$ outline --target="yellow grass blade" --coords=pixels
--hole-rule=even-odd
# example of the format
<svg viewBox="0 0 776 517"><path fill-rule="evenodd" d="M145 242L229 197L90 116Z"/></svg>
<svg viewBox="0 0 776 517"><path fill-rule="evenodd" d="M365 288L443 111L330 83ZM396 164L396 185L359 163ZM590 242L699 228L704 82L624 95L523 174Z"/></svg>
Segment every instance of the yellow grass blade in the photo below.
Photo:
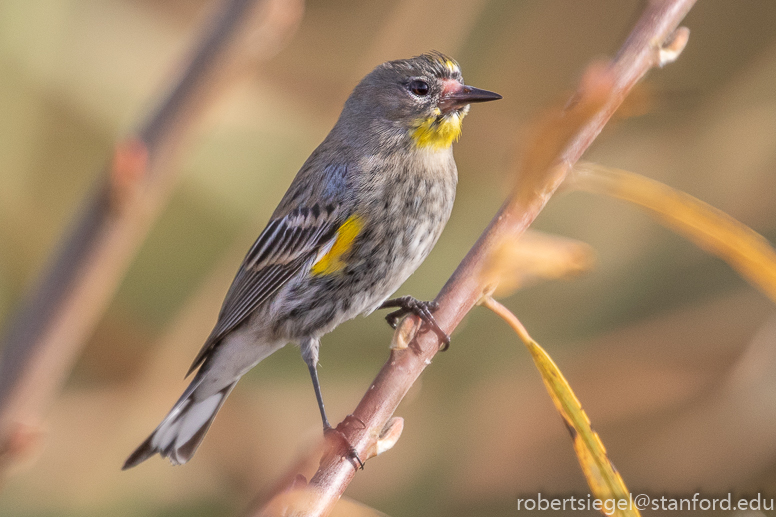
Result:
<svg viewBox="0 0 776 517"><path fill-rule="evenodd" d="M532 339L518 318L505 307L488 295L481 302L501 317L515 330L530 352L552 399L571 435L575 452L593 495L603 502L609 501L608 506L601 512L607 515L626 516L640 516L639 511L630 500L629 492L621 477L608 458L604 447L598 435L592 430L590 421L568 383L557 366L543 348Z"/></svg>
<svg viewBox="0 0 776 517"><path fill-rule="evenodd" d="M581 189L622 199L641 206L665 225L688 239L706 251L722 258L746 280L776 303L776 252L770 243L762 236L725 213L687 194L637 174L596 164L580 162L575 168L574 186Z"/></svg>

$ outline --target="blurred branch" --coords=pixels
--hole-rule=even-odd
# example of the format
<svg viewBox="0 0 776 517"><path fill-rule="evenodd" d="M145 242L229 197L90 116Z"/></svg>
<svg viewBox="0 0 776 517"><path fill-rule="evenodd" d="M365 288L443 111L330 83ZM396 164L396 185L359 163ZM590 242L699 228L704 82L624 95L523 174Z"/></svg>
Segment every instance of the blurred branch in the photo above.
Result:
<svg viewBox="0 0 776 517"><path fill-rule="evenodd" d="M727 214L696 198L659 182L637 174L592 163L583 163L574 168L573 184L576 188L625 200L642 207L666 226L687 238L706 251L723 259L746 280L776 303L776 251L767 239Z"/></svg>
<svg viewBox="0 0 776 517"><path fill-rule="evenodd" d="M595 254L593 248L587 244L576 240L529 229L517 239L506 241L490 255L484 269L485 273L482 279L496 297L505 297L517 290L544 280L567 278L579 275L592 269L595 263Z"/></svg>
<svg viewBox="0 0 776 517"><path fill-rule="evenodd" d="M226 0L208 19L186 65L159 104L133 134L118 143L110 163L100 174L92 193L85 201L80 215L60 244L41 280L6 327L0 364L0 473L33 442L39 420L65 380L82 346L115 291L134 255L175 184L176 177L174 163L188 137L206 110L220 94L255 63L276 53L299 23L303 9L302 0Z"/></svg>
<svg viewBox="0 0 776 517"><path fill-rule="evenodd" d="M489 259L506 241L517 238L533 221L573 166L599 133L634 85L647 71L677 57L687 39L687 29L675 30L693 4L695 0L652 0L616 57L610 63L590 65L576 93L563 109L549 115L520 168L516 188L435 299L440 306L434 317L449 334L488 290L485 272ZM416 333L403 347L396 347L352 414L337 426L339 430L363 460L369 459L379 434L411 386L440 349L441 343L434 332ZM289 502L280 513L271 500L259 515L328 515L355 475L354 464L341 448L333 448L321 460L319 469L307 485L311 496L298 505ZM405 332L415 317L403 323L398 332Z"/></svg>

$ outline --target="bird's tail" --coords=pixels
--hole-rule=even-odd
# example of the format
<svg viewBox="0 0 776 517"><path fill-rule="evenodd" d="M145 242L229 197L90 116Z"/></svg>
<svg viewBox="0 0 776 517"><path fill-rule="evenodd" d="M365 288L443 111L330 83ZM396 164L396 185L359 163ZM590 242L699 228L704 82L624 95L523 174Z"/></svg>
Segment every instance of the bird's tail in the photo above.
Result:
<svg viewBox="0 0 776 517"><path fill-rule="evenodd" d="M185 464L193 455L200 444L226 398L235 386L237 380L215 393L201 400L195 400L196 389L201 380L198 375L156 430L128 457L121 470L132 468L157 453L164 457L168 458L173 465Z"/></svg>

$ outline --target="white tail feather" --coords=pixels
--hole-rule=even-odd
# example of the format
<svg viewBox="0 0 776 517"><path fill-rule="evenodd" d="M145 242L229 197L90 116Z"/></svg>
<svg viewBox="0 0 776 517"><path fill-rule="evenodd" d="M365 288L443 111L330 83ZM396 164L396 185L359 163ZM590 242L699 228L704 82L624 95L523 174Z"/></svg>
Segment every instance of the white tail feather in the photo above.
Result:
<svg viewBox="0 0 776 517"><path fill-rule="evenodd" d="M128 469L138 464L156 453L168 458L172 464L177 465L184 464L191 458L201 442L226 398L235 386L236 381L218 392L202 400L195 400L196 389L188 390L152 434L130 456L125 463L123 469Z"/></svg>

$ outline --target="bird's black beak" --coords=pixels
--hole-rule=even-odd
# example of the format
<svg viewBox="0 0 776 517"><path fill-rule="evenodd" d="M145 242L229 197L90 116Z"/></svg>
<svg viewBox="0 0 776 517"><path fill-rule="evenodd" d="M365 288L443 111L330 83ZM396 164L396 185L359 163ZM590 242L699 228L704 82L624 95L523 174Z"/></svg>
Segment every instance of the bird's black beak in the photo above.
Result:
<svg viewBox="0 0 776 517"><path fill-rule="evenodd" d="M439 107L445 114L455 109L459 109L471 103L485 102L502 99L502 96L497 93L469 86L463 85L454 80L447 80L444 85L442 94L439 103Z"/></svg>

